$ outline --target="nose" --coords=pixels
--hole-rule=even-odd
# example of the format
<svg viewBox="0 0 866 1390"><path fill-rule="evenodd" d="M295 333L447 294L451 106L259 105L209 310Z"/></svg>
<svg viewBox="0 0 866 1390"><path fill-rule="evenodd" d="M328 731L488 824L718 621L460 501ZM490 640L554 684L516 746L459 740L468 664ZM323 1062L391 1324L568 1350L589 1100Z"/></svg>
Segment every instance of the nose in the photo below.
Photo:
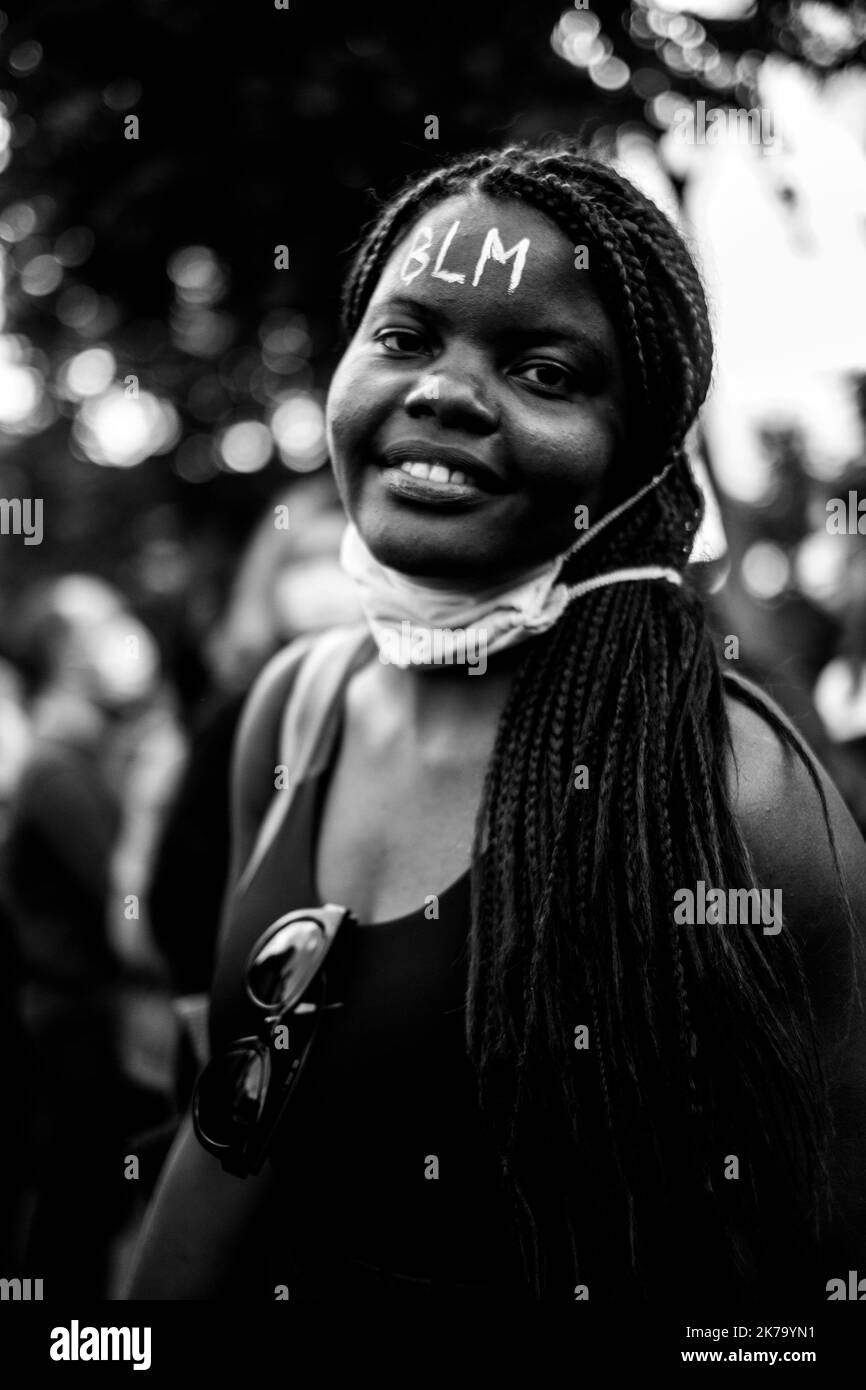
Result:
<svg viewBox="0 0 866 1390"><path fill-rule="evenodd" d="M455 364L448 368L429 371L420 376L405 396L404 407L412 419L429 416L438 420L443 426L482 435L492 433L499 424L499 413L483 386L478 374Z"/></svg>

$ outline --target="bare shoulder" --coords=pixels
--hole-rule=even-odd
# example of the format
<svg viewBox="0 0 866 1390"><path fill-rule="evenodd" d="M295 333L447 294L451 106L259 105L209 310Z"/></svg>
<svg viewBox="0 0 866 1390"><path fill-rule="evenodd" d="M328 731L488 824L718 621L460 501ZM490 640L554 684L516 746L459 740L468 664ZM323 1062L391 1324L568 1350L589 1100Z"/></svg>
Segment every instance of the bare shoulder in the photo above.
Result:
<svg viewBox="0 0 866 1390"><path fill-rule="evenodd" d="M828 826L832 828L838 859L859 933L866 941L866 844L832 780L776 704L753 684L739 680L726 683L726 705L731 728L732 748L728 764L728 782L735 812L761 884L782 890L785 921L804 946L830 968L838 959L840 977L847 972L843 959L850 962L850 929L840 900L838 875ZM828 990L837 971L831 968L825 973ZM802 757L790 740L802 747ZM820 785L826 805L826 815L819 790Z"/></svg>
<svg viewBox="0 0 866 1390"><path fill-rule="evenodd" d="M821 865L830 853L828 818L843 863L853 871L866 872L866 844L831 778L781 708L755 685L740 678L726 684L726 706L732 734L732 750L728 765L728 782L736 812L751 848L762 855L772 855L783 861L791 856ZM826 800L826 814L818 787Z"/></svg>
<svg viewBox="0 0 866 1390"><path fill-rule="evenodd" d="M825 795L826 814L812 774L777 725L798 736L777 706L753 686L740 681L727 683L727 707L733 741L728 773L734 808L761 884L782 890L783 928L793 933L799 945L815 1020L822 1063L829 1085L835 1133L830 1165L835 1197L832 1224L825 1241L828 1275L834 1275L860 1257L866 1233L866 1015L861 1003L866 997L866 845L834 784L809 749L803 753ZM839 876L831 847L828 822L832 830L853 919L853 932L838 891Z"/></svg>
<svg viewBox="0 0 866 1390"><path fill-rule="evenodd" d="M728 764L728 782L736 814L748 845L758 863L787 877L794 877L808 896L827 891L836 876L828 824L831 828L848 887L866 923L866 844L834 783L781 709L755 685L740 679L726 683L726 706L731 727L732 749ZM818 787L826 804L826 813Z"/></svg>

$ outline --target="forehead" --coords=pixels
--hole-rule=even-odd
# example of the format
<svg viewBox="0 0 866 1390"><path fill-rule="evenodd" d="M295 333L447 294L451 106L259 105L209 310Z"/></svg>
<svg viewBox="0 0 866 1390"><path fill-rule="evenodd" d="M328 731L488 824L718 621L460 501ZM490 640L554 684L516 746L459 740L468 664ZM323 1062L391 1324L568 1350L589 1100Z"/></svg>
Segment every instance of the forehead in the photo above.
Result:
<svg viewBox="0 0 866 1390"><path fill-rule="evenodd" d="M418 216L389 255L371 299L370 309L393 297L409 297L427 307L455 313L492 314L503 326L522 326L542 315L546 320L555 309L557 318L580 324L605 340L614 333L591 278L585 247L582 253L553 221L533 207L513 199L501 200L474 193L449 198Z"/></svg>

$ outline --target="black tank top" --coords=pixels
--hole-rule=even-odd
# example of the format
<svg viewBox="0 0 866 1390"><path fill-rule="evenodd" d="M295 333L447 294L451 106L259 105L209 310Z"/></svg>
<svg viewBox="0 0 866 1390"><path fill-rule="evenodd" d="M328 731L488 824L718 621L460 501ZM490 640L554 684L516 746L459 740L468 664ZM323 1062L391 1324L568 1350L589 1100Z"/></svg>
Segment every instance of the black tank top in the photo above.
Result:
<svg viewBox="0 0 866 1390"><path fill-rule="evenodd" d="M393 921L345 926L328 968L328 993L344 1006L323 1014L312 1052L272 1147L271 1162L276 1175L275 1242L296 1265L328 1269L354 1259L417 1278L454 1280L513 1292L521 1286L519 1257L495 1151L482 1121L463 1033L470 904L468 871L438 895L438 920L424 906ZM212 1052L256 1029L256 1019L244 993L243 970L252 944L271 922L288 911L324 902L313 879L320 811L342 737L345 688L357 662L352 663L328 712L317 757L244 894L234 902L213 985L210 1023Z"/></svg>

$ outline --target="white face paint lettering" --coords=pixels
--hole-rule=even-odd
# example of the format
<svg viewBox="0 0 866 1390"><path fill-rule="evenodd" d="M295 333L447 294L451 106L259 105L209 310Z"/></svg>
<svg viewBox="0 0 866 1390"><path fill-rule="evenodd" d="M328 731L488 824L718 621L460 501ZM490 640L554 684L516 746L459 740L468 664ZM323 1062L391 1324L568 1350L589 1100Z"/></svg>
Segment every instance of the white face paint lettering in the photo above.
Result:
<svg viewBox="0 0 866 1390"><path fill-rule="evenodd" d="M530 237L524 237L506 253L499 235L498 228L494 227L487 233L477 265L472 283L477 286L486 263L492 258L503 264L514 255L515 259L507 292L513 293L520 281L530 245Z"/></svg>
<svg viewBox="0 0 866 1390"><path fill-rule="evenodd" d="M436 259L434 268L431 273L433 278L439 278L447 282L460 283L465 283L465 274L443 270L442 266L449 247L460 224L459 218L452 225L445 237Z"/></svg>
<svg viewBox="0 0 866 1390"><path fill-rule="evenodd" d="M428 224L419 228L416 234L411 247L400 271L400 276L403 282L408 284L418 276L429 263L430 257L426 254L432 244L433 236L433 229ZM408 269L413 261L418 262L417 268L413 270Z"/></svg>
<svg viewBox="0 0 866 1390"><path fill-rule="evenodd" d="M524 237L506 252L497 227L493 227L486 234L471 283L476 288L488 262L494 260L503 265L514 257L507 293L512 294L520 282L531 242L529 237ZM400 272L400 279L406 284L410 283L427 268L431 259L429 253L433 240L433 228L425 224L417 230ZM466 279L465 273L449 271L443 268L446 256L461 223L458 218L449 228L438 251L430 276L449 283L464 284Z"/></svg>

